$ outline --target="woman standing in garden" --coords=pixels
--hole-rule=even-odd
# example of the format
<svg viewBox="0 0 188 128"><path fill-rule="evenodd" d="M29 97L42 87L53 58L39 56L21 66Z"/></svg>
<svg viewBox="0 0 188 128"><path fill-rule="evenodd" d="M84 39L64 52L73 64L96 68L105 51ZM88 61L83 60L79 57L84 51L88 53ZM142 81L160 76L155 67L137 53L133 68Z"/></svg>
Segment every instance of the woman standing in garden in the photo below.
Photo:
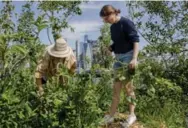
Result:
<svg viewBox="0 0 188 128"><path fill-rule="evenodd" d="M123 67L122 63L124 64L128 64L129 71L130 70L134 70L137 64L137 59L139 51L138 45L139 39L139 37L134 24L132 21L124 17L120 16L119 17L120 12L121 11L117 9L110 5L104 5L100 12L100 16L103 20L104 22L112 24L111 25L110 29L111 33L111 38L113 42L113 43L109 48L110 51L115 53L115 57L117 61L117 62L114 63L114 70L118 70L116 69ZM113 88L113 95L112 102L109 113L110 114L106 115L101 123L104 124L108 124L113 122L114 120L114 116L116 112L120 99L120 93L123 87L124 86L122 82L118 80L115 80ZM121 123L121 125L125 128L126 128L133 124L136 120L136 116L134 112L135 108L135 106L133 103L129 103L129 111L130 113L126 121ZM135 96L133 82L134 81L130 80L125 85L126 94L135 100Z"/></svg>

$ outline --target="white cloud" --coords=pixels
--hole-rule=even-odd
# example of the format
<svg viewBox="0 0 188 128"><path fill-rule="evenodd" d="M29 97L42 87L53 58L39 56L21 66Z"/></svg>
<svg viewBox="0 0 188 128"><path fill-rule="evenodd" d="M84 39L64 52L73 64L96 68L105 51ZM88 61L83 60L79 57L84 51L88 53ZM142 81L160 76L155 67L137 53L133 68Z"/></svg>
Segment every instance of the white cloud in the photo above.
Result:
<svg viewBox="0 0 188 128"><path fill-rule="evenodd" d="M91 1L93 2L89 1L91 2L81 4L80 7L82 10L87 9L101 9L104 5L104 4L97 2Z"/></svg>
<svg viewBox="0 0 188 128"><path fill-rule="evenodd" d="M80 5L80 7L82 10L85 9L99 9L99 7L95 5L91 5L87 4L89 5L85 4L81 4L83 5Z"/></svg>
<svg viewBox="0 0 188 128"><path fill-rule="evenodd" d="M86 34L90 32L100 31L100 27L104 24L101 22L101 23L97 21L85 21L81 22L73 22L69 24L74 28L74 32L72 32L68 29L65 29L62 33L63 36L68 39L75 40L80 40L84 34Z"/></svg>
<svg viewBox="0 0 188 128"><path fill-rule="evenodd" d="M102 22L94 21L84 21L82 22L74 22L71 24L73 28L74 27L76 32L83 32L92 31L99 30L102 25Z"/></svg>

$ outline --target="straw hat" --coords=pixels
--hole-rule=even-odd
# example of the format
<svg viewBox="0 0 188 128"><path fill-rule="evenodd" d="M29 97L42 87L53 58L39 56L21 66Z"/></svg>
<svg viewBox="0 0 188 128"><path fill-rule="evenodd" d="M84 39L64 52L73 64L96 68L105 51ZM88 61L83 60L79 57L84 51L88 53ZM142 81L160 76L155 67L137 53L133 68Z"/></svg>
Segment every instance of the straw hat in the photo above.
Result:
<svg viewBox="0 0 188 128"><path fill-rule="evenodd" d="M49 54L50 55L55 57L62 58L67 57L71 55L73 51L72 50L67 44L67 42L61 37L57 39L55 44L53 44L47 47L47 51Z"/></svg>

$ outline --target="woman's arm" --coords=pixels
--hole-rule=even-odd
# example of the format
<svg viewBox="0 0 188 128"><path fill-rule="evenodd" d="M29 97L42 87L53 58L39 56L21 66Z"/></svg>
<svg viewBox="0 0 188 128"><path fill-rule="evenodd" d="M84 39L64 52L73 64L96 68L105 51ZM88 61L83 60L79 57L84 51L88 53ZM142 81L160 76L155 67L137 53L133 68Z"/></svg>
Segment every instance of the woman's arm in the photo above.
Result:
<svg viewBox="0 0 188 128"><path fill-rule="evenodd" d="M42 78L36 78L36 83L38 90L42 89Z"/></svg>
<svg viewBox="0 0 188 128"><path fill-rule="evenodd" d="M46 75L46 71L48 68L49 58L49 56L46 51L43 55L43 56L40 61L39 61L36 69L35 74L36 85L39 92L39 93L43 94L42 79L42 77Z"/></svg>
<svg viewBox="0 0 188 128"><path fill-rule="evenodd" d="M130 70L131 69L135 69L135 68L137 64L138 55L139 51L139 43L135 42L134 44L133 51L133 56L131 61L129 65Z"/></svg>
<svg viewBox="0 0 188 128"><path fill-rule="evenodd" d="M138 57L139 49L139 36L137 32L136 28L134 24L131 20L127 19L125 19L123 23L124 27L124 32L126 32L128 36L129 42L132 43L133 43L133 56L131 61L129 65L130 70L131 69L134 69L136 66Z"/></svg>
<svg viewBox="0 0 188 128"><path fill-rule="evenodd" d="M70 72L72 74L76 73L75 72L76 68L76 63L75 61L71 67Z"/></svg>
<svg viewBox="0 0 188 128"><path fill-rule="evenodd" d="M133 58L131 58L137 60L138 59L139 47L139 43L137 42L134 43L133 54Z"/></svg>

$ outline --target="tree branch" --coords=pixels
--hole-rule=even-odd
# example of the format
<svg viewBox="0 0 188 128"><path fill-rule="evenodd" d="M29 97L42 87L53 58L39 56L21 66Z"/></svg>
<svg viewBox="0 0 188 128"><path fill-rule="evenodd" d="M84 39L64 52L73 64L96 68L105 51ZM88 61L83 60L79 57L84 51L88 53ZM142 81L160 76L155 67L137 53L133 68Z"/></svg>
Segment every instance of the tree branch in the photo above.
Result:
<svg viewBox="0 0 188 128"><path fill-rule="evenodd" d="M52 43L52 42L49 35L49 26L47 29L47 33L48 39L50 42L51 45Z"/></svg>

